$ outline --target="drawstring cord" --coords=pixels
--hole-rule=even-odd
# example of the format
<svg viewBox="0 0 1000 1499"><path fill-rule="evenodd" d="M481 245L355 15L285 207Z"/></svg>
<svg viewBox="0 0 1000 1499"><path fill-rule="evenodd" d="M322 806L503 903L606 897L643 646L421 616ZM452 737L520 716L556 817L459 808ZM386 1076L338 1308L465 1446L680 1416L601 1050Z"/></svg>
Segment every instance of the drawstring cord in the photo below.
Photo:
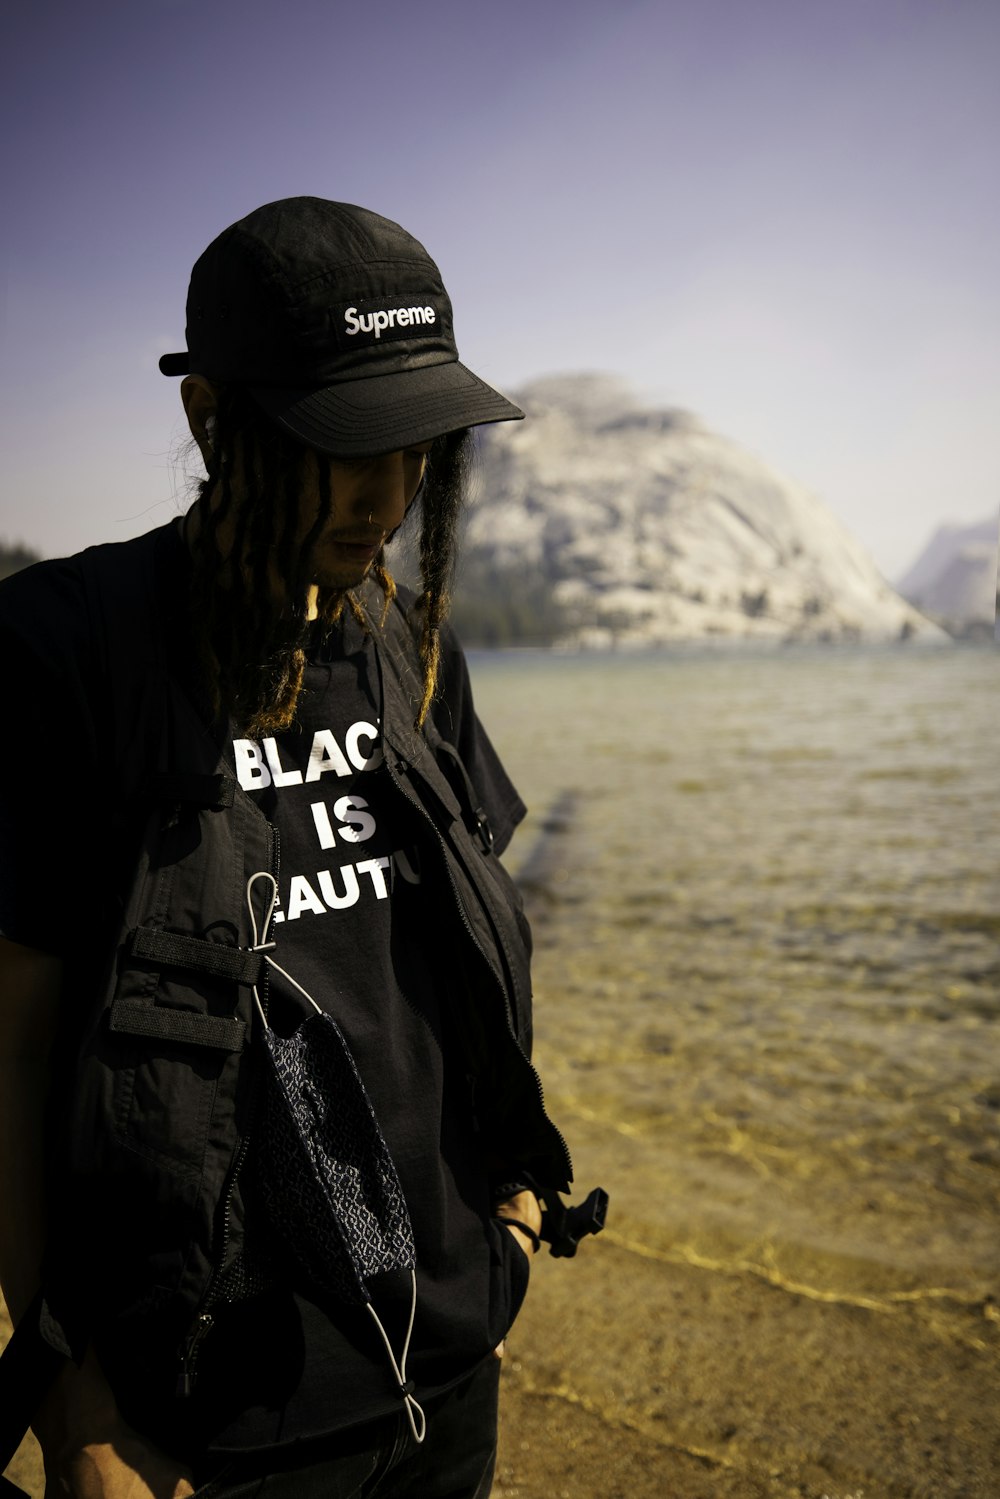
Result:
<svg viewBox="0 0 1000 1499"><path fill-rule="evenodd" d="M318 1014L323 1013L321 1008L307 991L270 955L276 945L274 941L258 940L262 936L266 938L277 901L278 890L276 878L268 871L257 871L247 881L246 896L253 940L250 951L261 954L266 962L303 996ZM413 1382L406 1377L406 1366L415 1318L417 1293L415 1270L411 1270L411 1302L409 1320L400 1359L398 1365L386 1329L369 1300L364 1303L375 1323L385 1347L415 1442L421 1444L426 1436L426 1419L424 1411L413 1395ZM259 931L253 901L253 885L261 877L269 882L270 890L265 909L262 931ZM252 995L264 1027L269 1027L256 984L252 988Z"/></svg>

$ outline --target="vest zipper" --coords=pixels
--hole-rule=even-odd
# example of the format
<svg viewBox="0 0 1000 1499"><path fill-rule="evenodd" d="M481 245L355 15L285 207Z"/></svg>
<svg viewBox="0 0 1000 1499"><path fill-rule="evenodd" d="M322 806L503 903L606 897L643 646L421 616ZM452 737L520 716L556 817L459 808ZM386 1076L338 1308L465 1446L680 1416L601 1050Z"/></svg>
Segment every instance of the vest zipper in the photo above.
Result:
<svg viewBox="0 0 1000 1499"><path fill-rule="evenodd" d="M445 870L460 919L471 941L484 960L502 996L508 1029L532 1076L543 1117L557 1139L562 1151L568 1180L573 1180L572 1162L566 1141L545 1110L543 1086L539 1074L524 1051L514 1029L511 1001L499 972L477 936L463 907L448 858L447 849L443 836L431 817L415 796L411 795L398 777L387 755L385 767L394 786L418 812L431 829L441 851Z"/></svg>
<svg viewBox="0 0 1000 1499"><path fill-rule="evenodd" d="M236 1189L248 1150L256 1111L258 1092L255 1088L246 1129L237 1148L224 1201L220 1244L208 1285L181 1353L181 1365L177 1389L177 1395L186 1398L192 1394L197 1380L197 1364L201 1343L215 1325L214 1317L209 1309L216 1304L215 1292L227 1254L231 1232L232 1206ZM279 833L272 823L270 827L271 871L277 881L279 866ZM264 963L261 988L261 1003L266 1015L268 1009L269 967ZM262 933L262 941L269 940L270 932Z"/></svg>
<svg viewBox="0 0 1000 1499"><path fill-rule="evenodd" d="M182 1351L181 1365L176 1392L179 1397L186 1398L192 1394L197 1378L197 1364L202 1342L214 1326L214 1318L211 1313L202 1312L196 1318Z"/></svg>

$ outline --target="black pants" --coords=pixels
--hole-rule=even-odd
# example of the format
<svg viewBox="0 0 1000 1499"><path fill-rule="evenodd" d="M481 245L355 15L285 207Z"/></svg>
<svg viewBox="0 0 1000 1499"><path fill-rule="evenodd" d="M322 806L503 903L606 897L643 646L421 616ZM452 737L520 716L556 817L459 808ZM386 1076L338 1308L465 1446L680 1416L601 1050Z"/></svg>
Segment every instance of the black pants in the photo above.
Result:
<svg viewBox="0 0 1000 1499"><path fill-rule="evenodd" d="M424 1405L428 1426L423 1444L416 1444L404 1412L372 1425L367 1433L345 1433L342 1438L238 1457L197 1489L195 1499L370 1499L487 1499L491 1489L496 1456L498 1392L500 1361L490 1357L458 1386Z"/></svg>

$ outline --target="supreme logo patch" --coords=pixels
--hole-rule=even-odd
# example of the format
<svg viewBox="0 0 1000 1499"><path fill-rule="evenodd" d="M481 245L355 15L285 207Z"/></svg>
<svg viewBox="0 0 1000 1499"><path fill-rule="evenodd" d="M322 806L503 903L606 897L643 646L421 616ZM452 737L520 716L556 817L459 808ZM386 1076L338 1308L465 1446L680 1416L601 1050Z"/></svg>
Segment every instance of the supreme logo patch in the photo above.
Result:
<svg viewBox="0 0 1000 1499"><path fill-rule="evenodd" d="M411 339L422 336L446 337L442 330L440 301L432 296L417 293L407 297L402 296L361 300L332 309L332 322L338 346L345 351L353 347L392 340Z"/></svg>

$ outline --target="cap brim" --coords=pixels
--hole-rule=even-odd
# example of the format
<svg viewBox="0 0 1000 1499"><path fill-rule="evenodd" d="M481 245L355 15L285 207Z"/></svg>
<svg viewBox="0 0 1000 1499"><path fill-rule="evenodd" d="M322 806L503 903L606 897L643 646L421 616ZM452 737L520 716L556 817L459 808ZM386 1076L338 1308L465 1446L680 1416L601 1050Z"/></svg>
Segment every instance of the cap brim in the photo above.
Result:
<svg viewBox="0 0 1000 1499"><path fill-rule="evenodd" d="M250 393L265 412L304 443L334 457L360 457L394 451L466 427L524 418L524 412L455 360L307 390L249 386Z"/></svg>

